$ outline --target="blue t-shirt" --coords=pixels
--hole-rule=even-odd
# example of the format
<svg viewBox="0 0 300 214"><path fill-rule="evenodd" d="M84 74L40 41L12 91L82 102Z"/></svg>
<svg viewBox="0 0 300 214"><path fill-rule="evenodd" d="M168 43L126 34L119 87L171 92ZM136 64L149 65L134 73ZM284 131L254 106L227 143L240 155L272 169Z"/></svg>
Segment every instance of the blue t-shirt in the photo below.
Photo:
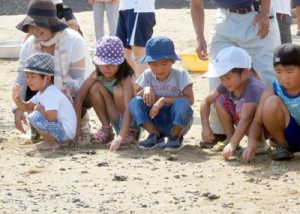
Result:
<svg viewBox="0 0 300 214"><path fill-rule="evenodd" d="M273 84L273 86L274 94L279 96L281 98L288 109L291 115L295 120L298 125L300 125L300 94L299 94L295 96L291 96L287 94L285 88L276 80Z"/></svg>
<svg viewBox="0 0 300 214"><path fill-rule="evenodd" d="M211 1L217 8L226 9L237 9L249 7L256 1L254 0L211 0Z"/></svg>

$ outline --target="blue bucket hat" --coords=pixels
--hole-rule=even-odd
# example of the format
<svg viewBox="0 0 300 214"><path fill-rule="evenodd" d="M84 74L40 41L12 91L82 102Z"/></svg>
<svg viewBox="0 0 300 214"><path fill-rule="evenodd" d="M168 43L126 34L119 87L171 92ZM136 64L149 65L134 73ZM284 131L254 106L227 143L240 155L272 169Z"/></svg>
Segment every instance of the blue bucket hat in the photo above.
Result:
<svg viewBox="0 0 300 214"><path fill-rule="evenodd" d="M144 55L140 61L142 63L153 62L162 59L167 59L180 60L180 58L176 55L173 41L167 37L161 36L156 36L158 37L154 37L147 41L146 46L146 54Z"/></svg>
<svg viewBox="0 0 300 214"><path fill-rule="evenodd" d="M57 75L55 73L55 64L54 57L48 54L44 53L38 53L31 55L27 60L24 69L21 71L25 72L29 72L41 74L44 75L53 76Z"/></svg>

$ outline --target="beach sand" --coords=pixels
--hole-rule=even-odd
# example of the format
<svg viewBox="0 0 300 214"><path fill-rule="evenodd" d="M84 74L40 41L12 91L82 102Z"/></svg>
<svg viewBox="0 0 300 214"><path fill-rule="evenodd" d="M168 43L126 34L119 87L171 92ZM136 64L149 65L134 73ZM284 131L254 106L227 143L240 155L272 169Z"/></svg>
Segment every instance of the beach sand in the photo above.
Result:
<svg viewBox="0 0 300 214"><path fill-rule="evenodd" d="M197 73L191 73L195 95L194 114L194 124L184 140L185 147L177 153L166 153L160 150L142 151L134 145L123 147L116 152L110 152L105 145L93 145L86 141L76 147L66 146L56 151L39 153L34 150L34 146L15 129L11 109L12 102L11 92L19 61L0 59L0 213L205 213L300 213L300 187L298 183L300 176L299 154L291 162L275 162L270 159L268 154L255 157L251 164L246 164L241 161L239 153L229 161L225 162L219 153L215 153L208 149L201 149L198 145L201 138L201 128L199 114L200 102L208 92L208 82ZM195 37L190 16L189 9L158 9L157 14L157 24L155 28L155 35L165 35L174 40L177 53L195 49ZM26 36L15 28L16 24L23 19L25 15L1 16L0 21L0 41L21 40ZM75 13L88 45L92 48L95 43L92 12ZM207 10L205 34L208 40L211 31L212 19L215 10ZM94 112L90 109L92 133L96 131L100 124ZM294 35L296 31L296 25L292 25ZM241 145L245 147L246 140ZM175 65L180 67L180 62ZM295 37L294 41L299 42Z"/></svg>

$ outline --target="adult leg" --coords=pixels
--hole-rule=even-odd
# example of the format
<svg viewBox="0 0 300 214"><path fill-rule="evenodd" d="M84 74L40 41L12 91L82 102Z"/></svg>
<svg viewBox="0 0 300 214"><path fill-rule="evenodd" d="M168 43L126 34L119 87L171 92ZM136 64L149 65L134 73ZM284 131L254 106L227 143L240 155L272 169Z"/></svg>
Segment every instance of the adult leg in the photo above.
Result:
<svg viewBox="0 0 300 214"><path fill-rule="evenodd" d="M106 14L109 30L109 34L110 36L114 36L116 33L119 11L118 13L119 4L117 3L113 3L107 2L109 3L105 3Z"/></svg>
<svg viewBox="0 0 300 214"><path fill-rule="evenodd" d="M148 68L149 68L148 63L142 64L141 62L140 64L140 59L144 56L146 51L145 48L146 47L136 46L131 46L134 58L133 60L135 64L135 69L136 67L135 74L138 76L140 76L143 72L144 71Z"/></svg>
<svg viewBox="0 0 300 214"><path fill-rule="evenodd" d="M278 24L277 19L273 18L269 19L270 24L268 36L263 39L261 39L257 36L258 28L257 24L254 29L251 21L255 18L255 13L249 13L241 16L243 17L239 19L235 16L231 17L236 21L238 20L240 22L238 26L239 28L238 33L234 36L236 36L235 40L237 41L238 46L242 48L248 52L252 59L254 69L257 73L262 81L269 86L276 80L275 76L273 64L273 53L275 49L280 43L280 37ZM277 14L273 13L275 14L270 14L275 16Z"/></svg>
<svg viewBox="0 0 300 214"><path fill-rule="evenodd" d="M93 7L94 24L96 36L96 43L100 38L104 36L104 11L105 13L104 3L98 2L99 3L95 3Z"/></svg>
<svg viewBox="0 0 300 214"><path fill-rule="evenodd" d="M131 67L137 76L138 70L137 63L135 62L132 50L128 48L124 48L124 55L128 63Z"/></svg>
<svg viewBox="0 0 300 214"><path fill-rule="evenodd" d="M292 43L292 39L291 30L292 19L290 15L286 14L278 14L278 13L276 14L279 28L281 41L281 44L288 43Z"/></svg>
<svg viewBox="0 0 300 214"><path fill-rule="evenodd" d="M134 13L133 16L135 16L134 24L132 29L132 33L130 35L130 40L129 44L131 47L133 52L134 58L136 65L137 71L136 75L139 76L143 71L149 67L148 64L142 64L141 65L140 60L145 54L145 46L147 41L152 37L153 33L153 27L155 26L156 22L155 17L155 13Z"/></svg>
<svg viewBox="0 0 300 214"><path fill-rule="evenodd" d="M296 7L296 11L297 25L297 31L296 36L300 36L300 5L297 5Z"/></svg>

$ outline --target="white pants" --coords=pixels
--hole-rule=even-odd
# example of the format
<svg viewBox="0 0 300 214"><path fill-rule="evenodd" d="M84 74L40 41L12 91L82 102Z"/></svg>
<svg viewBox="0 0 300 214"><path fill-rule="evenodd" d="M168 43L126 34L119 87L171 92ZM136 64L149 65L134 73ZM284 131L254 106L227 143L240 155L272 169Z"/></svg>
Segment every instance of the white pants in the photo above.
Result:
<svg viewBox="0 0 300 214"><path fill-rule="evenodd" d="M109 35L111 36L115 36L117 26L118 16L118 11L119 5L118 3L114 3L106 2L107 3L101 2L99 2L94 4L93 8L94 16L94 24L95 28L96 38L97 41L102 37L105 35L104 32L104 14L106 10L106 16L109 28Z"/></svg>
<svg viewBox="0 0 300 214"><path fill-rule="evenodd" d="M250 12L246 14L241 14L231 13L221 9L219 9L214 20L214 25L210 41L208 46L210 63L213 63L218 52L225 48L232 46L237 46L242 48L248 52L252 59L254 69L265 84L266 83L269 87L275 79L275 75L273 65L273 54L274 50L280 43L280 35L275 13L271 12L274 18L269 19L270 23L270 30L268 36L262 40L257 36L258 26L253 27L252 22L257 12ZM211 126L214 132L219 134L224 133L216 114L212 108L212 113L210 119ZM209 79L210 90L214 90L219 83L219 78Z"/></svg>

